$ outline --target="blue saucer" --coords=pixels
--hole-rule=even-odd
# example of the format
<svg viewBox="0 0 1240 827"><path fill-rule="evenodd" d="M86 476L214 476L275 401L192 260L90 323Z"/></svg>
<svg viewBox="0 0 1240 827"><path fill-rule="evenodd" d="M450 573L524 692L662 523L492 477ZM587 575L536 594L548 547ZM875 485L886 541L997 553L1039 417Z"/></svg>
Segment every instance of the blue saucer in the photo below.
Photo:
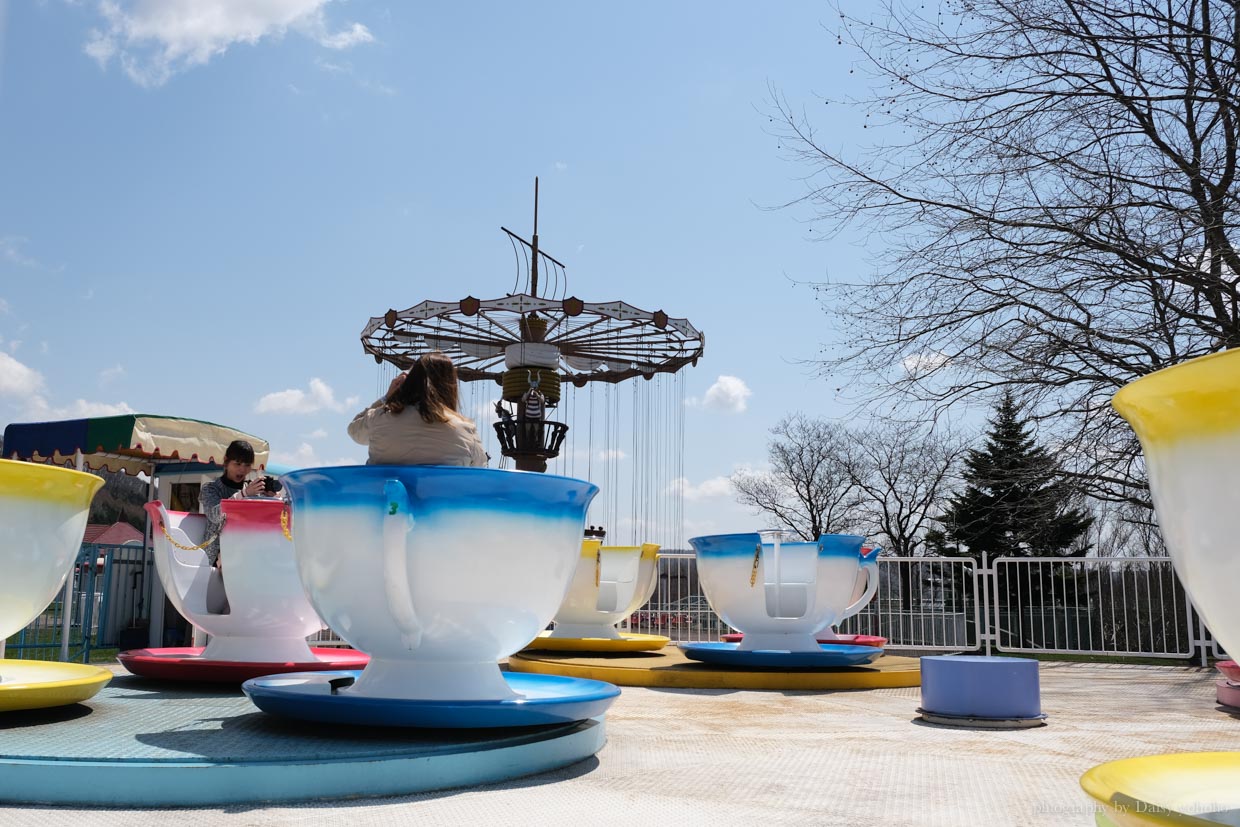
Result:
<svg viewBox="0 0 1240 827"><path fill-rule="evenodd" d="M393 699L356 696L337 691L359 678L361 671L317 671L266 676L252 679L242 683L242 691L264 712L284 717L332 724L434 728L497 728L564 724L602 715L621 692L616 686L601 681L542 674L504 673L504 679L519 698L478 701Z"/></svg>
<svg viewBox="0 0 1240 827"><path fill-rule="evenodd" d="M787 650L764 650L740 651L737 643L704 642L678 644L686 657L694 660L718 665L775 668L831 668L868 664L883 654L881 647L822 644L819 652L791 652Z"/></svg>

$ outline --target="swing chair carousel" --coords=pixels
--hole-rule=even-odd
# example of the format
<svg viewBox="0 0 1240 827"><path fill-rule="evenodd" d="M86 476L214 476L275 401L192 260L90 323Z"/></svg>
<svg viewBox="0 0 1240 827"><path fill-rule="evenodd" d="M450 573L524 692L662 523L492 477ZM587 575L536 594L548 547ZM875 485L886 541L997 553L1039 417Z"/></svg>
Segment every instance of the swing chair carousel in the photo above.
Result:
<svg viewBox="0 0 1240 827"><path fill-rule="evenodd" d="M405 371L422 355L440 350L454 360L460 380L472 389L471 413L485 420L494 412L493 429L500 453L520 471L547 472L549 460L560 458L553 472L597 480L606 493L598 498L604 525L629 521L633 535L630 545L604 545L602 527L586 532L576 574L551 632L543 632L530 647L596 651L658 650L669 642L667 636L621 632L615 627L649 599L658 581L657 544L637 541L661 532L665 543L679 541L680 510L660 503L675 486L677 444L672 443L684 402L663 384L702 357L705 336L685 318L674 318L662 310L648 311L622 301L588 302L567 293L565 265L539 248L536 179L534 231L529 242L504 227L518 261L518 276L511 293L496 299L463 298L457 301L423 301L403 311L391 310L370 320L361 334L362 348L380 364ZM620 445L620 388L628 384L632 393L631 444ZM584 406L589 421L575 451L564 450L566 436ZM488 380L499 384L499 399L477 396ZM626 480L621 481L620 459L628 459ZM656 408L662 403L668 412L661 423ZM577 392L589 398L584 405L572 401ZM621 490L633 500L621 505Z"/></svg>

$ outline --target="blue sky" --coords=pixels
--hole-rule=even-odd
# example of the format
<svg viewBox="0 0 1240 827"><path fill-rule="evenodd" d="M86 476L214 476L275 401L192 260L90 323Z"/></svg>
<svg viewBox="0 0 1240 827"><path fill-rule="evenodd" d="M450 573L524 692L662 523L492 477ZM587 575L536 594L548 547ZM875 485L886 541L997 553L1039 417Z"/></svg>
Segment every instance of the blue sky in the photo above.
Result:
<svg viewBox="0 0 1240 827"><path fill-rule="evenodd" d="M230 425L269 439L276 462L297 466L365 460L344 426L385 380L358 340L368 318L427 299L496 298L511 290L515 275L511 250L499 227L530 233L534 176L541 178L540 234L543 247L567 264L570 292L588 301L620 300L687 318L706 334L706 358L683 374L685 534L754 529L760 521L734 502L723 480L738 467L763 467L769 428L791 410L847 419L850 408L799 360L815 358L833 323L801 282L854 274L866 265L862 248L844 239L815 244L804 211L768 209L801 194L804 170L784 159L768 122L769 84L810 109L816 93L849 94L849 55L830 33L832 12L824 3L696 2L624 5L571 2L434 4L327 0L57 0L0 2L0 423L135 411L192 417ZM831 141L847 144L848 123L821 123ZM578 427L569 442L578 455L607 448L584 444Z"/></svg>

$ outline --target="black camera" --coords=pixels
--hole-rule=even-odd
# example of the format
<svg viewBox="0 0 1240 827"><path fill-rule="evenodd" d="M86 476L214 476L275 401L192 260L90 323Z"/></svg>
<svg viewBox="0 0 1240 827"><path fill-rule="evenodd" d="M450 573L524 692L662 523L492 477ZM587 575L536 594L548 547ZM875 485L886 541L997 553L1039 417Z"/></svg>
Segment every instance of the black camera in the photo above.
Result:
<svg viewBox="0 0 1240 827"><path fill-rule="evenodd" d="M278 478L273 476L264 476L262 479L265 491L272 493L277 493L283 488L282 484Z"/></svg>

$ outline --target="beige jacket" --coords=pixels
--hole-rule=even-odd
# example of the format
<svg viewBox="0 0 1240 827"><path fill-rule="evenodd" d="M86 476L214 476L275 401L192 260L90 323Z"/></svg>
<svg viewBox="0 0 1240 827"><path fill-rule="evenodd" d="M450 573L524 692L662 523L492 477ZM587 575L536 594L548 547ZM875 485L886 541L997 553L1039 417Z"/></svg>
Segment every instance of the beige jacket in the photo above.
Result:
<svg viewBox="0 0 1240 827"><path fill-rule="evenodd" d="M384 407L382 398L355 416L348 428L349 436L358 444L370 446L367 464L428 464L458 466L486 467L488 458L473 421L458 415L444 423L426 423L415 408L407 408L399 414L390 414Z"/></svg>

